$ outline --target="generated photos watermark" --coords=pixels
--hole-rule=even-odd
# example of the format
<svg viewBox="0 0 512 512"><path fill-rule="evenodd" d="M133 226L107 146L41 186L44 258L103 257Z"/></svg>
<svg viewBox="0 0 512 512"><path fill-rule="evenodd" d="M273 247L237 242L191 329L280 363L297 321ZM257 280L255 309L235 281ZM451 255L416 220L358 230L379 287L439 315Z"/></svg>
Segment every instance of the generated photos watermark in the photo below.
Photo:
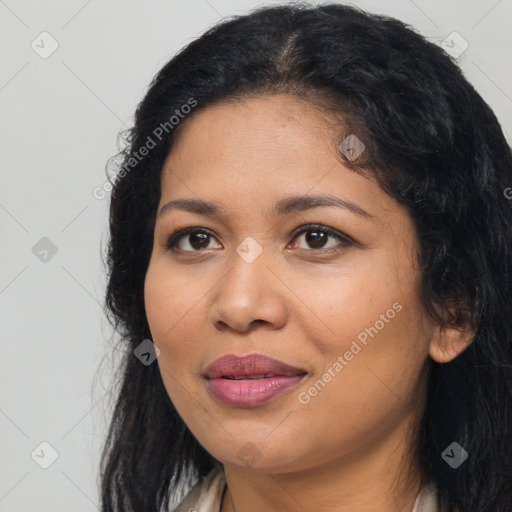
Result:
<svg viewBox="0 0 512 512"><path fill-rule="evenodd" d="M140 161L150 153L150 151L156 147L158 143L162 141L165 135L163 134L168 134L191 112L192 108L198 104L197 100L192 97L178 109L175 109L174 114L170 117L168 121L159 124L147 138L143 145L139 147L136 151L132 152L128 162L113 176L117 178L122 178L137 166ZM100 186L95 187L92 192L94 198L98 200L104 199L113 188L111 180L107 180Z"/></svg>
<svg viewBox="0 0 512 512"><path fill-rule="evenodd" d="M357 341L353 340L349 348L343 355L339 355L336 360L316 382L305 391L301 391L297 397L299 403L306 405L325 388L327 384L341 372L368 343L368 337L374 338L404 307L398 302L396 302L384 314L380 314L379 319L371 326L366 328L358 334Z"/></svg>

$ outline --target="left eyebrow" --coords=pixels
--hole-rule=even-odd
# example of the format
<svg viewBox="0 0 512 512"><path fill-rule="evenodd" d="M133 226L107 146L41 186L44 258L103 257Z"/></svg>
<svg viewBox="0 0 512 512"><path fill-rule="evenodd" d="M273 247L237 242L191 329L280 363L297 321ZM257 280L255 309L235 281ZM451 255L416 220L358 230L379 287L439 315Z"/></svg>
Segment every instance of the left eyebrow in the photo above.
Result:
<svg viewBox="0 0 512 512"><path fill-rule="evenodd" d="M331 195L310 195L306 196L292 196L284 198L276 202L271 209L274 216L284 216L297 211L303 211L314 208L323 207L333 207L342 208L360 216L368 218L375 218L375 216L370 214L356 204ZM226 217L226 211L218 204L213 202L195 199L175 199L163 205L158 214L158 218L170 210L177 209L199 214Z"/></svg>
<svg viewBox="0 0 512 512"><path fill-rule="evenodd" d="M282 199L275 203L273 208L275 215L286 215L295 211L302 211L313 208L320 207L336 207L346 209L355 214L372 219L374 216L370 214L358 205L349 201L330 195L310 195L308 196L293 196Z"/></svg>

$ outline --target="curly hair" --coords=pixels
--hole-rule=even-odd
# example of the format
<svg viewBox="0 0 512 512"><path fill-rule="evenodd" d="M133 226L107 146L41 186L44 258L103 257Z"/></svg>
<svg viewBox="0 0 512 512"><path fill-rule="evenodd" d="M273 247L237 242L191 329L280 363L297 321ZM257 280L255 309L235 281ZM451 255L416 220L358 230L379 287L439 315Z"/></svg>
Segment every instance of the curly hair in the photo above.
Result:
<svg viewBox="0 0 512 512"><path fill-rule="evenodd" d="M261 7L247 14L225 18L178 52L154 77L136 111L134 126L126 133L125 147L116 156L109 215L109 238L105 261L108 277L104 308L126 351L119 369L115 405L101 457L101 511L141 510L151 512L166 508L183 481L193 482L220 464L196 440L172 405L156 364L145 366L132 354L136 347L151 336L145 312L144 283L152 249L157 206L160 199L162 166L181 127L205 108L224 101L286 93L313 103L326 116L338 115L344 126L367 142L365 162L345 162L357 173L370 172L383 190L407 208L417 228L421 252L422 298L426 310L441 326L474 327L476 334L470 346L448 364L430 360L427 398L414 455L423 471L437 485L439 505L446 512L510 512L512 505L512 204L505 192L512 184L512 153L494 113L466 79L454 60L442 49L399 20L339 4L308 5L295 3ZM455 439L470 455L458 469L451 468L440 455Z"/></svg>

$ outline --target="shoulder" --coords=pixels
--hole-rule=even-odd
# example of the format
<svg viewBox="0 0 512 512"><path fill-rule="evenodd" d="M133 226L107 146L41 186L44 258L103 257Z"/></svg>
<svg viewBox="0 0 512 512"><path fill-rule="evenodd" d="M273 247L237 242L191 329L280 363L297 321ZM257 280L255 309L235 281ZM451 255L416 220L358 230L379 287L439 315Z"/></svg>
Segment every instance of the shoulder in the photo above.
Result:
<svg viewBox="0 0 512 512"><path fill-rule="evenodd" d="M174 510L173 512L219 512L222 498L226 482L224 472L222 466L218 465L205 477L197 482L190 490L185 497Z"/></svg>

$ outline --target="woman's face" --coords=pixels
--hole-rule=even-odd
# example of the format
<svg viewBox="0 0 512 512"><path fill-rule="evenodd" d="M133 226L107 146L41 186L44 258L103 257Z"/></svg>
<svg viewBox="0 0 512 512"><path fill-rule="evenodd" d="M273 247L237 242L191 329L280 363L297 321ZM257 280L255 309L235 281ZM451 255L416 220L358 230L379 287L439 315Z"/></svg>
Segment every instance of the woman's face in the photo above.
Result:
<svg viewBox="0 0 512 512"><path fill-rule="evenodd" d="M170 206L157 216L153 250L145 282L145 306L153 340L161 352L157 360L169 398L195 437L217 460L232 466L250 466L277 473L344 461L359 461L372 452L388 458L401 456L407 428L417 420L425 395L425 367L434 328L419 299L420 274L414 260L418 249L414 224L406 210L381 190L377 183L346 168L341 162L332 128L313 107L293 97L281 95L216 105L188 119L162 171L162 192L158 212L171 201L186 200L190 203ZM217 374L206 375L209 366L224 355L244 356L253 354L275 359L293 368L265 365L259 359L219 366ZM173 233L191 226L197 232L184 234L166 246ZM350 137L341 148L363 149ZM198 202L212 203L208 209Z"/></svg>

